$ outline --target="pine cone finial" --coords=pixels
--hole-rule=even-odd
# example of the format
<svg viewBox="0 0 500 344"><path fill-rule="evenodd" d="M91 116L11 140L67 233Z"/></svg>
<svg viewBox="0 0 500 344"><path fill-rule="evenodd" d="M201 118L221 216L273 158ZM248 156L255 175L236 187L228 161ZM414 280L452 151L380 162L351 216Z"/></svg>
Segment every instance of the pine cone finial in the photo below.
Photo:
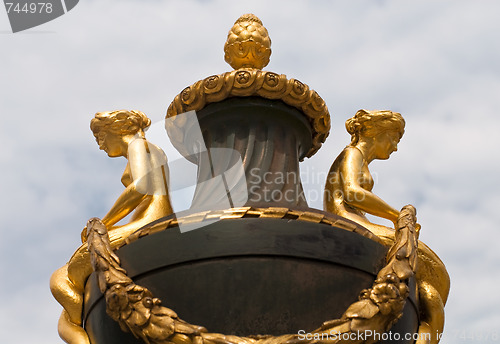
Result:
<svg viewBox="0 0 500 344"><path fill-rule="evenodd" d="M238 18L229 32L224 48L225 56L225 61L231 65L234 69L245 68L263 69L269 62L271 53L271 42L267 30L263 25L261 20L256 16L252 14L245 14Z"/></svg>

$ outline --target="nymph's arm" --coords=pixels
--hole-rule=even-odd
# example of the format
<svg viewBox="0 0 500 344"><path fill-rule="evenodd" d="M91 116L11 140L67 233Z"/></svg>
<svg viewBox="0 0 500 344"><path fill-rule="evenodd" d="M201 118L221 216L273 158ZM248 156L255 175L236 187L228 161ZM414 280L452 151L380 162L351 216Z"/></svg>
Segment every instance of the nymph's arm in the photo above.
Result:
<svg viewBox="0 0 500 344"><path fill-rule="evenodd" d="M344 201L351 206L370 214L387 219L393 222L396 222L399 214L399 212L373 193L372 192L361 187L360 183L360 179L362 175L362 169L364 161L363 155L356 149L350 149L346 151L345 157L340 166L340 171L343 189Z"/></svg>
<svg viewBox="0 0 500 344"><path fill-rule="evenodd" d="M123 191L107 214L103 217L102 222L109 228L118 222L125 217L130 213L144 200L147 195L141 193L137 191L136 187L136 183L133 182Z"/></svg>
<svg viewBox="0 0 500 344"><path fill-rule="evenodd" d="M128 152L129 165L130 167L132 181L121 194L107 214L103 217L102 222L109 228L118 222L136 209L143 200L148 196L151 182L149 172L150 164L150 157L144 144L145 140L139 138L129 145Z"/></svg>

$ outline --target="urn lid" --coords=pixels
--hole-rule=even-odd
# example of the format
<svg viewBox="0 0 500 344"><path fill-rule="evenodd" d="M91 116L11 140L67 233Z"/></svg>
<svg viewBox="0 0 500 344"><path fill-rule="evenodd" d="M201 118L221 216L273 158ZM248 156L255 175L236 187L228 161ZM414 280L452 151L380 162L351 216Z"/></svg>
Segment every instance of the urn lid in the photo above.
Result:
<svg viewBox="0 0 500 344"><path fill-rule="evenodd" d="M316 153L328 136L330 128L330 115L325 102L316 91L310 89L308 85L296 79L290 79L285 75L262 70L269 62L271 51L271 41L267 31L259 18L252 14L243 14L234 24L230 30L224 47L225 61L229 63L234 70L230 72L210 76L183 89L174 99L168 108L166 116L166 128L173 143L177 146L175 141L183 141L182 130L184 122L181 115L177 119L177 115L193 110L198 111L204 108L207 104L219 102L231 97L261 97L266 99L279 100L299 110L310 124L312 131L312 146L306 156L310 157Z"/></svg>

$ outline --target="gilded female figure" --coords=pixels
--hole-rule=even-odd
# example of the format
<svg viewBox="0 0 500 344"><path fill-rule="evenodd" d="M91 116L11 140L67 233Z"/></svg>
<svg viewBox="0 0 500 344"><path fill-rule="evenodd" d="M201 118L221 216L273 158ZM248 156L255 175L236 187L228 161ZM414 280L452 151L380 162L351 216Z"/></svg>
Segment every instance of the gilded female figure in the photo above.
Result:
<svg viewBox="0 0 500 344"><path fill-rule="evenodd" d="M92 131L100 148L106 152L109 157L117 157L121 156L127 158L128 162L121 179L125 189L102 220L110 232L112 238L114 232L119 232L122 236L126 236L141 227L153 221L172 213L172 209L169 197L167 184L168 174L167 159L162 149L146 140L144 132L151 124L151 120L139 111L130 111L121 110L110 112L101 112L96 114L90 125ZM116 227L116 223L134 211L129 223Z"/></svg>
<svg viewBox="0 0 500 344"><path fill-rule="evenodd" d="M101 149L105 151L109 157L126 157L128 162L121 179L125 189L102 220L109 232L111 243L116 246L123 242L126 237L145 225L172 213L172 209L168 192L168 174L167 159L164 153L160 148L146 140L144 131L150 126L151 122L142 112L122 110L118 111L97 113L91 123L91 128ZM51 278L51 289L54 296L64 308L59 321L58 328L61 338L70 343L86 344L90 343L88 336L82 326L83 296L85 283L92 271L86 243L84 243L75 253L66 265L55 271ZM116 224L133 211L129 222L123 225ZM86 241L86 229L82 234L82 241Z"/></svg>
<svg viewBox="0 0 500 344"><path fill-rule="evenodd" d="M403 117L398 113L387 111L375 111L359 110L354 116L346 121L346 128L351 136L351 142L341 153L334 162L329 172L325 188L324 207L326 211L340 215L362 225L381 238L384 243L389 246L394 242L395 229L369 222L365 213L384 218L396 223L400 212L372 192L374 183L368 167L369 163L376 159L385 160L389 158L392 152L397 151L397 145L403 135L405 123ZM416 276L418 283L421 317L420 334L430 333L433 339L429 342L418 339L417 344L438 342L437 334L442 332L444 324L444 307L449 291L449 277L444 265L436 254L424 244L419 241Z"/></svg>

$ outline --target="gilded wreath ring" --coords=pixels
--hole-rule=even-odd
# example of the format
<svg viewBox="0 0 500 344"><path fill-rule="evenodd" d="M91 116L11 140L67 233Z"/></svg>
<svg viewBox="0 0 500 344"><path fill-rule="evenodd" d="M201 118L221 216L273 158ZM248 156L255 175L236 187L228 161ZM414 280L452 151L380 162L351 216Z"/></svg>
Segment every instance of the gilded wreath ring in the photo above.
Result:
<svg viewBox="0 0 500 344"><path fill-rule="evenodd" d="M415 267L414 262L417 252L416 212L414 206L408 205L401 210L396 231L396 240L388 252L385 265L378 273L372 287L361 291L357 302L350 305L340 319L326 321L317 329L311 333L311 338L302 338L297 334L287 334L279 336L259 335L244 337L209 332L202 326L194 325L180 319L174 311L166 307L146 288L135 284L120 265L120 260L114 253L106 228L100 219L94 218L88 221L88 248L93 269L97 275L98 285L106 300L106 310L109 316L119 323L122 330L129 332L146 343L165 344L308 344L322 342L316 338L321 338L325 335L330 338L329 343L373 343L370 339L353 341L353 336L362 337L365 331L372 333L383 333L389 330L402 315L404 306L409 293L407 282L414 275ZM153 234L148 232L142 235Z"/></svg>
<svg viewBox="0 0 500 344"><path fill-rule="evenodd" d="M330 128L330 116L325 102L316 91L310 89L309 86L296 79L287 79L286 75L250 68L242 68L218 75L210 76L191 85L182 90L174 99L168 108L166 117L168 124L167 130L174 133L171 137L174 141L183 135L174 135L182 129L182 119L174 118L180 114L193 110L198 111L202 109L208 104L222 101L231 97L243 97L256 96L273 100L281 100L286 104L296 108L303 114L310 124L313 132L312 139L312 146L306 156L310 157L316 153L328 136ZM182 142L178 142L181 147Z"/></svg>

